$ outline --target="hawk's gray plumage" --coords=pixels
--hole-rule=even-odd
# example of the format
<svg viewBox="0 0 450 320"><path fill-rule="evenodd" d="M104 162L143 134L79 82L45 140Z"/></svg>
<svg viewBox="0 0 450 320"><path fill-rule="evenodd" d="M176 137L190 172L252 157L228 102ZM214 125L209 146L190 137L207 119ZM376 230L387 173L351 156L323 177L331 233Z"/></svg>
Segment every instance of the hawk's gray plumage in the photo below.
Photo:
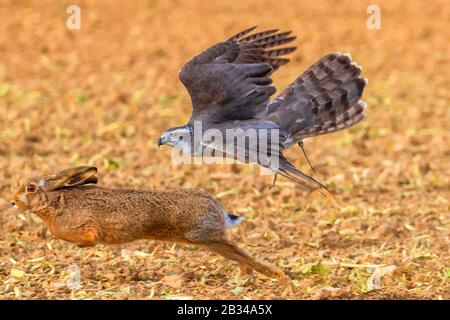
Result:
<svg viewBox="0 0 450 320"><path fill-rule="evenodd" d="M282 151L306 138L347 128L361 121L364 117L365 103L360 100L367 80L360 78L361 69L351 59L349 55L338 53L328 54L308 69L276 98L269 102L269 98L276 92L269 75L290 60L280 57L296 50L296 47L278 47L293 41L296 37L290 36L291 32L279 32L275 29L251 34L255 26L239 33L225 41L213 46L187 62L180 71L179 77L190 93L193 109L192 115L187 125L167 130L160 139L159 144L176 145L182 143L195 144L186 149L194 154L198 147L192 138L194 121L201 121L203 131L214 128L223 132L227 129L279 130L279 145L266 151L271 156L275 150L280 165L275 169L257 160L256 162L312 190L325 188L321 183L298 170L282 155ZM243 150L237 150L246 154L245 162L251 162L250 153L259 151L259 146L246 143ZM224 152L226 156L235 157L236 153L227 154L227 145L207 144L209 148ZM176 133L185 130L191 135L189 142L179 141ZM206 143L200 140L201 150ZM233 144L235 141L225 141L225 144ZM239 146L233 145L231 150L236 150Z"/></svg>

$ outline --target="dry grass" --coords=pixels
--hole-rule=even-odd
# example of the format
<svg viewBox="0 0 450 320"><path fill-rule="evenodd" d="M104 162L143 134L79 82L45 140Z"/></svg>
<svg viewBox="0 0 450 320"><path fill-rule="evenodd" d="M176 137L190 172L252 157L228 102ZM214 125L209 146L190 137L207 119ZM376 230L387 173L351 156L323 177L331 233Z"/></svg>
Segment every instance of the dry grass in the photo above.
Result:
<svg viewBox="0 0 450 320"><path fill-rule="evenodd" d="M67 3L51 1L3 1L0 7L0 168L1 175L0 198L0 299L71 298L227 298L317 299L450 298L449 217L450 179L449 122L449 53L450 7L446 1L378 1L382 10L382 29L374 32L366 28L366 7L371 1L342 1L335 5L325 1L208 1L131 1L113 6L110 1L82 1L82 29L75 32L65 29ZM306 147L321 179L329 185L343 206L329 207L323 199L311 197L284 180L270 191L271 177L261 176L257 168L241 165L171 166L169 148L156 149L156 140L164 128L185 123L190 113L189 97L177 78L177 71L188 58L239 30L255 24L265 28L276 27L295 30L299 47L290 64L276 73L274 79L279 89L285 87L303 70L321 56L331 51L348 51L364 67L363 74L370 79L364 96L369 105L367 121L348 131L306 141ZM300 292L288 293L275 282L258 275L254 284L241 284L235 264L194 247L144 241L117 247L100 246L83 250L54 238L37 217L17 212L9 207L7 200L21 179L32 174L51 171L78 164L98 165L103 185L145 186L150 188L197 187L222 196L221 200L229 210L246 216L247 222L231 233L248 251L291 272ZM69 266L80 266L82 289L71 290L66 287ZM300 151L294 148L287 155L308 172Z"/></svg>

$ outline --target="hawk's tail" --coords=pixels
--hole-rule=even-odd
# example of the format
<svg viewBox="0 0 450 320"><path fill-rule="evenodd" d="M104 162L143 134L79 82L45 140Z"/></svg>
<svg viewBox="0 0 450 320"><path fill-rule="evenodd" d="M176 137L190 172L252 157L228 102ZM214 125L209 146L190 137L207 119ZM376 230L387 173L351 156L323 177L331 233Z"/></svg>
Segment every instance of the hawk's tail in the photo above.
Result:
<svg viewBox="0 0 450 320"><path fill-rule="evenodd" d="M278 119L279 125L288 132L289 145L300 142L305 138L341 130L349 127L361 121L365 116L364 112L366 104L360 100L367 80L360 77L361 69L357 64L353 62L349 54L333 53L322 58L308 69L274 100L269 106L269 112Z"/></svg>

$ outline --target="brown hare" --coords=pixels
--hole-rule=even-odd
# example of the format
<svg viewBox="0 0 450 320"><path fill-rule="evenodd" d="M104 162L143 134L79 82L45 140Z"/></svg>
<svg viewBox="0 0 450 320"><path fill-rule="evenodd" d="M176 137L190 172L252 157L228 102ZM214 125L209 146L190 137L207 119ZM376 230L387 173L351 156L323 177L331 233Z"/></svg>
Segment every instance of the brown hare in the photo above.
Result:
<svg viewBox="0 0 450 320"><path fill-rule="evenodd" d="M118 244L141 239L150 239L181 242L200 245L238 263L241 271L241 275L251 276L255 270L269 277L273 277L284 281L290 281L281 269L256 260L235 244L227 239L226 228L236 226L243 218L225 212L220 203L208 194L197 190L181 189L166 191L103 188L95 185L98 180L96 176L97 171L96 167L82 166L64 170L54 175L47 175L28 179L13 196L11 204L24 210L28 210L38 215L47 225L49 229L56 237L76 244L81 247L92 246L99 244Z"/></svg>

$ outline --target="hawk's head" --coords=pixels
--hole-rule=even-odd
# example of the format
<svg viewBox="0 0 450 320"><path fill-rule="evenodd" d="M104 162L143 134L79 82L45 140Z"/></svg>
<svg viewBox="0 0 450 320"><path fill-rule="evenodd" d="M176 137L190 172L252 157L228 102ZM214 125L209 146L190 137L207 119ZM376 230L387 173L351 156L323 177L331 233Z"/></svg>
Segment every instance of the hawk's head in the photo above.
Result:
<svg viewBox="0 0 450 320"><path fill-rule="evenodd" d="M190 126L186 125L184 126L171 128L163 132L162 136L158 140L158 146L164 145L168 145L174 147L187 153L191 153L192 129Z"/></svg>

